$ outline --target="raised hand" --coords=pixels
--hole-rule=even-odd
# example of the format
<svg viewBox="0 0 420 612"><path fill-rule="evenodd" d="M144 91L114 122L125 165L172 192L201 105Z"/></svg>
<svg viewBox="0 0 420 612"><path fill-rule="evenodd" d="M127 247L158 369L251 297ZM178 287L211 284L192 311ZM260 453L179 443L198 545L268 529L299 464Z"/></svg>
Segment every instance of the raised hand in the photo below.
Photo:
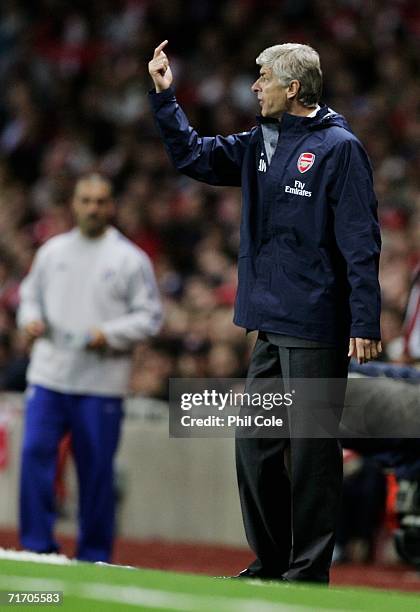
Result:
<svg viewBox="0 0 420 612"><path fill-rule="evenodd" d="M153 57L148 66L149 72L153 80L157 94L158 93L167 89L172 85L173 77L168 58L163 50L166 46L169 40L165 40L155 48Z"/></svg>

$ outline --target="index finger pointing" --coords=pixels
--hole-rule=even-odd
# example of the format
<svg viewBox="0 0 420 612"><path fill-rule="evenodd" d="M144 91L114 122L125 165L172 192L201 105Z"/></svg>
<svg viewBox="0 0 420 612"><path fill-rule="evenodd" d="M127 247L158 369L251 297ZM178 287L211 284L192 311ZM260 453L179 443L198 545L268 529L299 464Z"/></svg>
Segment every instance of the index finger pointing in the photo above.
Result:
<svg viewBox="0 0 420 612"><path fill-rule="evenodd" d="M158 57L158 56L163 49L168 43L168 40L165 40L159 44L158 47L155 48L154 53L154 58Z"/></svg>

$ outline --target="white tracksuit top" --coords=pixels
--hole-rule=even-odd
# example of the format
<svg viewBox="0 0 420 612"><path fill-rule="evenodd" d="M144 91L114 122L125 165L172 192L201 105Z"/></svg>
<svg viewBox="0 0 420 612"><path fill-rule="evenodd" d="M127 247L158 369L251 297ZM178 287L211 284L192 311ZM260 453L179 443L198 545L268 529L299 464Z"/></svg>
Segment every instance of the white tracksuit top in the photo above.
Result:
<svg viewBox="0 0 420 612"><path fill-rule="evenodd" d="M135 343L157 333L160 329L162 317L161 303L152 266L148 256L111 226L102 237L94 239L85 238L77 228L49 240L37 252L31 270L22 283L20 291L21 302L18 311L18 324L20 328L35 320L43 320L47 327L46 335L36 340L33 347L27 376L29 384L38 384L50 389L66 393L112 396L121 396L127 394L131 363L131 349ZM102 352L85 349L88 333L93 328L98 328L104 333L110 348Z"/></svg>

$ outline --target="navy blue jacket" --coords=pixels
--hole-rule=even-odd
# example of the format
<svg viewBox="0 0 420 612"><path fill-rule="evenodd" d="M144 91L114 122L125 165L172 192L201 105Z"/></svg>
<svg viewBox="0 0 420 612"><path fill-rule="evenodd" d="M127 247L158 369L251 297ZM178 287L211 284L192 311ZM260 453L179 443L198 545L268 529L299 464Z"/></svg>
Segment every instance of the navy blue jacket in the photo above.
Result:
<svg viewBox="0 0 420 612"><path fill-rule="evenodd" d="M242 186L243 199L238 274L239 283L235 306L234 323L243 327L336 344L350 337L380 339L380 289L378 279L378 267L381 240L377 217L377 202L373 189L372 170L366 153L342 116L323 106L314 118L296 116L285 113L277 124L279 131L278 143L269 165L261 125L267 119L260 119L259 124L249 131L229 136L200 137L189 123L171 88L161 93L150 92L151 104L166 147L176 168L186 175L213 185Z"/></svg>

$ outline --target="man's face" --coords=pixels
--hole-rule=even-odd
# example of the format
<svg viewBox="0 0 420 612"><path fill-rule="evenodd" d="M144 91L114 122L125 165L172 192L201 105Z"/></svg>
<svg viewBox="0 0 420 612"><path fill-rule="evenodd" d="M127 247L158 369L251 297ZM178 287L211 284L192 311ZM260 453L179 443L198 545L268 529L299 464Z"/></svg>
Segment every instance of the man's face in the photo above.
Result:
<svg viewBox="0 0 420 612"><path fill-rule="evenodd" d="M89 237L96 237L102 234L109 224L115 211L110 189L106 181L91 179L86 179L79 182L76 187L72 204L77 224L83 234Z"/></svg>
<svg viewBox="0 0 420 612"><path fill-rule="evenodd" d="M289 88L280 82L278 78L273 73L272 69L264 65L260 68L260 76L251 87L252 91L257 94L261 109L261 116L266 117L279 118L287 108L288 97L287 92Z"/></svg>

